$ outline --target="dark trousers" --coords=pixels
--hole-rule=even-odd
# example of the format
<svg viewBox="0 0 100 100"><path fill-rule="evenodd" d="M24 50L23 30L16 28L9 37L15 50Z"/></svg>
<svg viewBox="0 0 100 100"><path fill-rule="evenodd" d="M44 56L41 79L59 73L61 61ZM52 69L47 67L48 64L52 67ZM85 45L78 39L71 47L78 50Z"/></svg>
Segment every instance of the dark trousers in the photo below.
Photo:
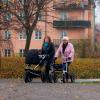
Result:
<svg viewBox="0 0 100 100"><path fill-rule="evenodd" d="M46 62L45 70L46 80L49 82L51 82L50 78L49 73L51 67L52 61L52 59L48 60Z"/></svg>

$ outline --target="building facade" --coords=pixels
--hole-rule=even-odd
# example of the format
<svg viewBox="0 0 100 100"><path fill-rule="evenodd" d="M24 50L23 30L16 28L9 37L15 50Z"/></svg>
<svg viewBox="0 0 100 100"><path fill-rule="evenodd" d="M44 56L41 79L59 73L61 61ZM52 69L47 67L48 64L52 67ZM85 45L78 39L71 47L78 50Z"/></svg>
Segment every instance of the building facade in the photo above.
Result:
<svg viewBox="0 0 100 100"><path fill-rule="evenodd" d="M93 13L94 9L92 6L92 2L91 4L90 0L55 0L48 5L47 6L46 12L43 13L45 13L45 17L41 14L39 17L39 19L36 28L33 32L31 40L30 49L40 49L42 45L43 39L46 35L49 35L52 39L55 45L59 45L60 42L63 37L63 36L67 36L72 40L86 39L90 39L92 41L93 36L94 32L93 28L94 22L94 11ZM23 56L26 40L26 36L24 30L18 32L14 30L0 30L0 39L1 37L0 44L0 48L2 56L10 56L15 54L18 55ZM5 20L9 20L13 17L9 14L8 14L4 16ZM42 21L45 20L46 22Z"/></svg>

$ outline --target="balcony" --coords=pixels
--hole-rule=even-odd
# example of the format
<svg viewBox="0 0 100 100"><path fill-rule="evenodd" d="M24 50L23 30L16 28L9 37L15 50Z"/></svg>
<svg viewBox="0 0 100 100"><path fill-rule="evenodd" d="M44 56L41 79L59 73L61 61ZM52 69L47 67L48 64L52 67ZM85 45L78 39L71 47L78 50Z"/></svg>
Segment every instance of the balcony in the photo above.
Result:
<svg viewBox="0 0 100 100"><path fill-rule="evenodd" d="M90 6L88 5L92 4L87 0L88 1L84 0L81 0L78 2L74 0L66 0L62 2L61 0L56 0L58 1L54 2L53 7L55 9L64 10L62 9L73 10L81 9L82 10L89 9Z"/></svg>
<svg viewBox="0 0 100 100"><path fill-rule="evenodd" d="M62 21L58 20L60 21L54 20L53 23L53 27L56 28L89 28L91 26L91 22L89 21L82 20L78 20L74 21L76 20L72 21Z"/></svg>

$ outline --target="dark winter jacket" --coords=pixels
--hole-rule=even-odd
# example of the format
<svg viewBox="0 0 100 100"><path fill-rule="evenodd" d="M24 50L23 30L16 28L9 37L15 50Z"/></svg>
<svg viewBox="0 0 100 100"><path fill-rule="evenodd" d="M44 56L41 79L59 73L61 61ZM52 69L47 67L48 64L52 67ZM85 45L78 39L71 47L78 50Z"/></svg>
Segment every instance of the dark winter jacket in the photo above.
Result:
<svg viewBox="0 0 100 100"><path fill-rule="evenodd" d="M44 54L49 55L49 59L53 58L55 53L55 51L54 44L52 42L47 44L44 43L42 46L42 54Z"/></svg>

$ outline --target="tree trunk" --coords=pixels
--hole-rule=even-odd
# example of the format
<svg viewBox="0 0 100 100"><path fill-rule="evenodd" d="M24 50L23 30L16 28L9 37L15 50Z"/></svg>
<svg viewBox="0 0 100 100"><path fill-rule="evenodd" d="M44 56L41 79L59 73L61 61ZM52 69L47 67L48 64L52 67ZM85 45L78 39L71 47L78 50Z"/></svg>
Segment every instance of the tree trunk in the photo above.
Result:
<svg viewBox="0 0 100 100"><path fill-rule="evenodd" d="M33 31L33 30L35 27L37 23L39 15L40 10L39 10L36 15L36 17L32 25L32 26L28 25L30 23L29 22L28 20L28 24L27 22L28 27L26 29L26 35L27 35L25 47L25 55L26 55L29 49L32 35Z"/></svg>
<svg viewBox="0 0 100 100"><path fill-rule="evenodd" d="M26 37L27 35L26 40L25 49L25 53L26 55L29 49L31 40L32 32L28 30L26 30Z"/></svg>

